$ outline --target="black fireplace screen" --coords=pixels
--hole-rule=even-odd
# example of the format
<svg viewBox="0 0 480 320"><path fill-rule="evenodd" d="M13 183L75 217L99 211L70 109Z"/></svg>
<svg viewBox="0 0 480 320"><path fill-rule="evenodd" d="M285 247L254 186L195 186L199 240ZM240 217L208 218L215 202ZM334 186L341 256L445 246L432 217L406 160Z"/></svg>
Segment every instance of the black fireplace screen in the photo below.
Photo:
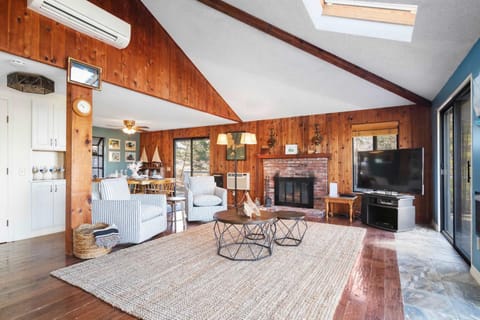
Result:
<svg viewBox="0 0 480 320"><path fill-rule="evenodd" d="M313 208L314 206L313 188L314 182L314 177L284 177L276 176L274 179L274 199L275 205L280 205L296 207Z"/></svg>

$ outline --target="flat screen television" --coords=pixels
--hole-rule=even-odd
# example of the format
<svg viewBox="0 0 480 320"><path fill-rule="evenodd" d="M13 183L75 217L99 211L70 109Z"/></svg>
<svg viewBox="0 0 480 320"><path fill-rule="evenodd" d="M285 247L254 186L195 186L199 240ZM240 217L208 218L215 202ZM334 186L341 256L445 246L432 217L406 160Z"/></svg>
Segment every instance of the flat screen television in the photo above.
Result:
<svg viewBox="0 0 480 320"><path fill-rule="evenodd" d="M357 188L368 189L376 191L383 191L416 194L423 194L423 177L424 155L423 148L415 148L413 149L383 150L358 152L357 166Z"/></svg>

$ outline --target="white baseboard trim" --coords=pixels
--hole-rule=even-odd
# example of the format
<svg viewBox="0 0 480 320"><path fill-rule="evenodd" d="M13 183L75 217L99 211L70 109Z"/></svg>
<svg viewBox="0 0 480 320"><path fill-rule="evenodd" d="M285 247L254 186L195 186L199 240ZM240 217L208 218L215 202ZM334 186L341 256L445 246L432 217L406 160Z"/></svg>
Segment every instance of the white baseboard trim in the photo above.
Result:
<svg viewBox="0 0 480 320"><path fill-rule="evenodd" d="M475 268L476 267L472 265L470 269L470 273L476 281L479 285L480 283L480 271Z"/></svg>

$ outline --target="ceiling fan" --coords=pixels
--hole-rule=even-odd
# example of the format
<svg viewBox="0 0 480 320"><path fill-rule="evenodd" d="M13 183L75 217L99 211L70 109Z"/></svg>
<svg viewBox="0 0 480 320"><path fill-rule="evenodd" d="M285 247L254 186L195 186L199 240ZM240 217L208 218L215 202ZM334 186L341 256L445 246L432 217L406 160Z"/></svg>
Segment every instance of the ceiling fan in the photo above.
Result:
<svg viewBox="0 0 480 320"><path fill-rule="evenodd" d="M123 128L121 128L124 133L127 134L133 134L137 132L146 132L149 127L147 126L136 126L135 124L135 120L123 120L123 124L124 124Z"/></svg>

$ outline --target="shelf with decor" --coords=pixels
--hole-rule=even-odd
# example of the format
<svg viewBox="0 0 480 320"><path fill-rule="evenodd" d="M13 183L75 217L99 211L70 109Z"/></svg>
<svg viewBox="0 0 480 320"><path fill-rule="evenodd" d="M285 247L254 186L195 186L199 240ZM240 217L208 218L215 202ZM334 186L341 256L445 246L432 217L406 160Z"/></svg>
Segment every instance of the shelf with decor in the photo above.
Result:
<svg viewBox="0 0 480 320"><path fill-rule="evenodd" d="M289 159L294 158L292 159L303 158L326 158L331 159L331 153L313 153L311 154L257 154L257 158L262 159Z"/></svg>

